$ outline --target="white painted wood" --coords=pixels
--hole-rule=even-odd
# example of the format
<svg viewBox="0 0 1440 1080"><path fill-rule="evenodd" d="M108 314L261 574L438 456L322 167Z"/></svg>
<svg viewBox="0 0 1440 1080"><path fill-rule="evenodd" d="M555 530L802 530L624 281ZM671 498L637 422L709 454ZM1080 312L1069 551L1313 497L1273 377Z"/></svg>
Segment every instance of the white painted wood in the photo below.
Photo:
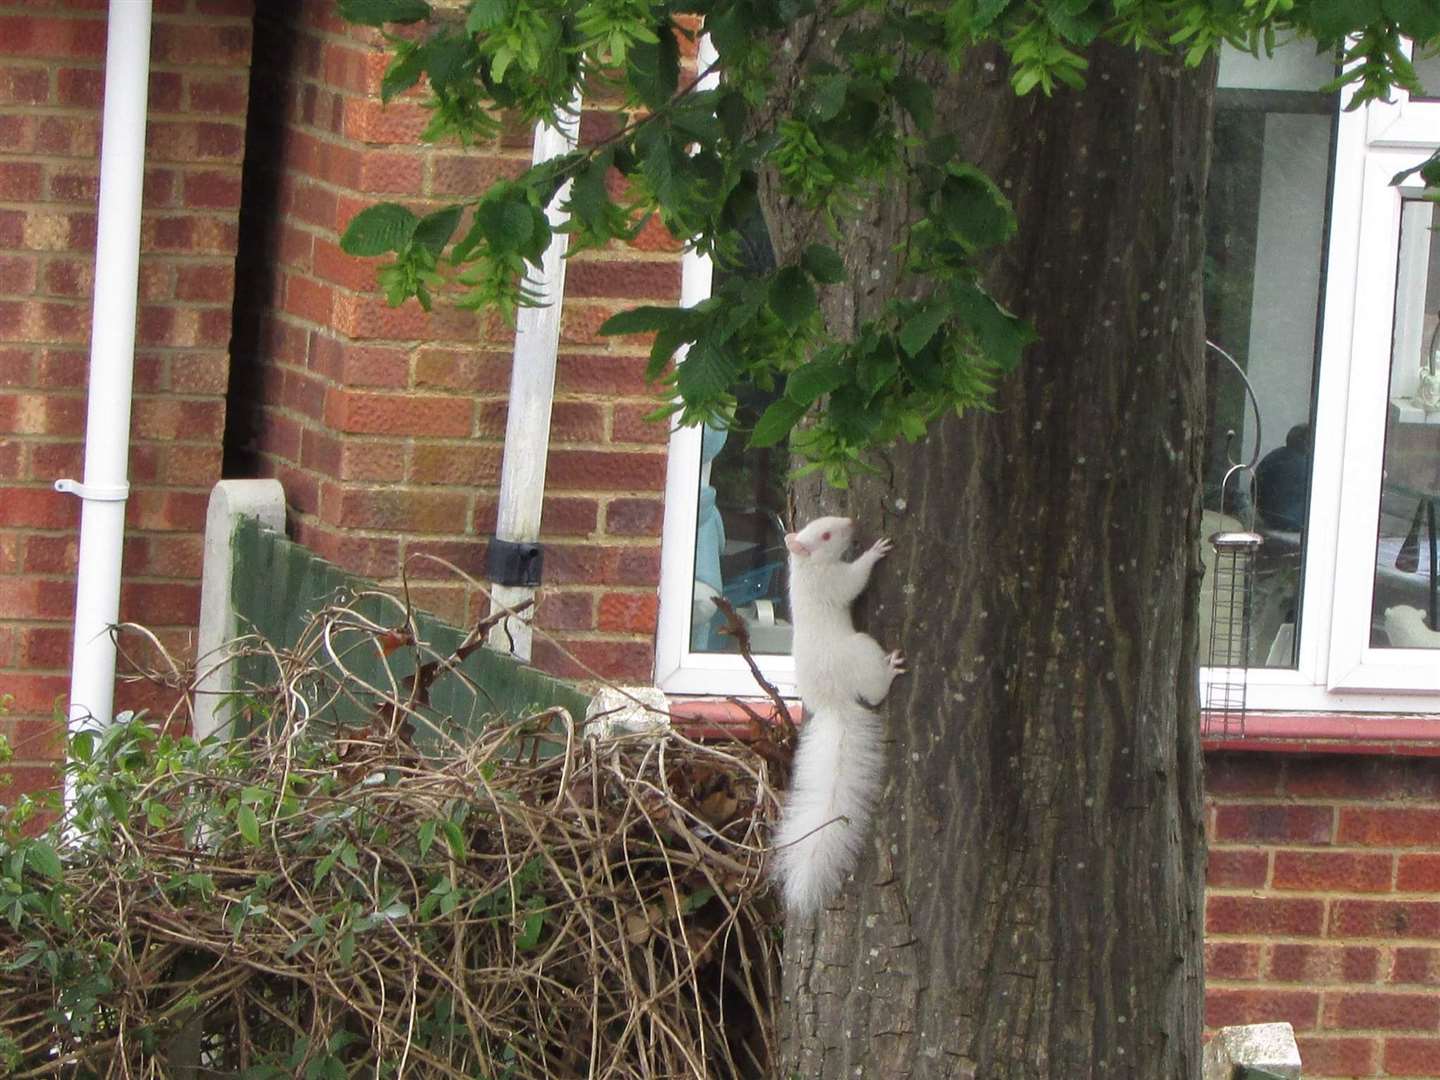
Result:
<svg viewBox="0 0 1440 1080"><path fill-rule="evenodd" d="M502 467L496 535L499 539L517 542L538 542L540 534L556 366L563 306L567 233L555 232L544 254L539 278L528 283L543 299L542 306L522 308L518 314ZM577 91L569 113L559 126L537 125L532 160L538 164L569 152L576 146L582 101ZM515 656L527 661L532 657L532 608L519 616L508 617L489 631L488 644L508 652L513 642ZM494 586L491 612L515 607L534 596L534 590ZM552 228L560 228L569 218L561 209L571 186L565 183L545 211Z"/></svg>

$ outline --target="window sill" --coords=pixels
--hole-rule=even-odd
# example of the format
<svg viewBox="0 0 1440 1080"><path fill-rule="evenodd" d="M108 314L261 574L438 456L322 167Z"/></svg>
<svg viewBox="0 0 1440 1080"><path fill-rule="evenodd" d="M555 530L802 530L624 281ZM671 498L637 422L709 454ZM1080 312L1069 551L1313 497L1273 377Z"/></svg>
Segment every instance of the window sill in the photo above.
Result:
<svg viewBox="0 0 1440 1080"><path fill-rule="evenodd" d="M1244 738L1202 730L1202 744L1205 751L1230 750L1268 752L1440 757L1440 715L1348 713L1301 713L1253 712L1246 715ZM696 738L730 737L743 739L754 735L754 722L746 707L763 717L770 715L772 703L766 698L671 697L672 718ZM798 701L789 701L791 718L798 723L802 714Z"/></svg>

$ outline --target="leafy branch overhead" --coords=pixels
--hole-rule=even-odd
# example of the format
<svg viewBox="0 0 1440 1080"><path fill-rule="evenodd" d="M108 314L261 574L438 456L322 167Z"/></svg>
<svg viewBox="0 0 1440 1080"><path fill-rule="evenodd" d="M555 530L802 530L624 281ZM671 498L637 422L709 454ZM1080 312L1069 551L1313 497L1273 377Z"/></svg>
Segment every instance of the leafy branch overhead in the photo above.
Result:
<svg viewBox="0 0 1440 1080"><path fill-rule="evenodd" d="M387 99L423 83L429 87L426 139L489 140L505 125L565 122L577 94L618 104L622 122L612 135L423 218L394 203L371 207L352 219L341 245L354 255L393 254L379 278L392 305L441 293L463 306L496 308L508 316L537 300L526 284L553 235L543 209L560 195L572 252L628 241L653 217L726 270L739 268L743 227L757 215L761 178L770 176L794 217L801 243L769 274L726 274L712 297L690 309L646 307L619 314L602 329L611 334L654 334L650 368L685 423L729 424L742 383L783 391L750 435L757 445L784 441L840 484L869 448L923 436L930 422L950 411L986 406L996 380L1016 365L1033 331L985 292L983 258L1015 232L1013 209L992 180L958 156L954 134L936 128L931 71L961 64L970 48L989 41L1003 48L1016 94L1060 92L1084 85L1087 49L1100 39L1143 50L1174 51L1196 66L1224 42L1258 53L1297 33L1345 61L1335 86L1353 84L1355 104L1383 97L1391 86L1419 87L1404 38L1433 47L1440 39L1440 6L1429 0L704 0L473 0L459 13L436 12L423 0L338 0L346 19L375 27L430 22L422 35L386 36L395 51L381 88ZM841 237L861 207L908 190L916 212L892 267L893 294L877 316L857 326L830 326L821 314L825 290L850 288L863 269L845 262ZM716 57L703 71L686 65L703 21ZM802 50L799 79L779 84L775 50Z"/></svg>

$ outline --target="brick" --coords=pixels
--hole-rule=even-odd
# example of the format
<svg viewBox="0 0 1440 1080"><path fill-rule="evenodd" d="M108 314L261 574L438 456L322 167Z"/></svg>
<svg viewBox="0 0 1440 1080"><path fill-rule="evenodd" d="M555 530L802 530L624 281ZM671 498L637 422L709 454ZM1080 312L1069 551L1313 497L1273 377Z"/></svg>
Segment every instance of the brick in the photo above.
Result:
<svg viewBox="0 0 1440 1080"><path fill-rule="evenodd" d="M597 530L599 509L597 501L584 498L550 496L544 499L542 507L542 532L545 537L562 536L589 536Z"/></svg>
<svg viewBox="0 0 1440 1080"><path fill-rule="evenodd" d="M1440 1038L1389 1038L1384 1041L1383 1065L1387 1074L1395 1076L1405 1075L1422 1076L1435 1076L1437 1062L1440 1062Z"/></svg>
<svg viewBox="0 0 1440 1080"><path fill-rule="evenodd" d="M488 154L436 154L429 155L430 182L429 191L434 196L458 195L463 196L475 196L487 190L500 180L515 179L531 165L528 157L499 157Z"/></svg>
<svg viewBox="0 0 1440 1080"><path fill-rule="evenodd" d="M644 375L648 360L644 357L595 354L562 354L557 359L556 387L559 393L601 394L606 396L643 395L649 390Z"/></svg>
<svg viewBox="0 0 1440 1080"><path fill-rule="evenodd" d="M322 330L312 335L310 349L310 365L313 370L349 387L369 387L387 389L406 389L409 381L409 360L405 351L397 348L348 343L335 338Z"/></svg>
<svg viewBox="0 0 1440 1080"><path fill-rule="evenodd" d="M6 56L45 59L79 58L103 60L106 38L104 19L46 17L34 14L21 15L0 15L0 41L5 42Z"/></svg>
<svg viewBox="0 0 1440 1080"><path fill-rule="evenodd" d="M160 21L154 27L152 38L152 62L179 66L240 67L250 62L251 35L248 27L241 24L216 24L212 22L193 24L182 24Z"/></svg>
<svg viewBox="0 0 1440 1080"><path fill-rule="evenodd" d="M1215 848L1209 851L1206 883L1213 887L1258 887L1265 885L1269 872L1269 852L1264 850Z"/></svg>
<svg viewBox="0 0 1440 1080"><path fill-rule="evenodd" d="M616 260L576 260L567 265L565 289L567 299L606 297L676 303L680 296L681 266L678 260L643 261L632 258Z"/></svg>
<svg viewBox="0 0 1440 1080"><path fill-rule="evenodd" d="M1206 899L1206 929L1208 933L1219 934L1307 936L1320 936L1324 922L1324 902L1316 899L1266 896L1238 896L1211 893Z"/></svg>
<svg viewBox="0 0 1440 1080"><path fill-rule="evenodd" d="M547 467L547 476L551 485L558 489L581 489L593 491L663 491L667 458L660 453L624 452L577 450L556 450L551 453Z"/></svg>
<svg viewBox="0 0 1440 1080"><path fill-rule="evenodd" d="M1379 964L1379 952L1376 948L1351 946L1344 947L1278 943L1271 947L1268 968L1269 979L1280 982L1329 983L1372 983L1376 981Z"/></svg>
<svg viewBox="0 0 1440 1080"><path fill-rule="evenodd" d="M1363 854L1347 852L1314 852L1282 850L1275 852L1273 888L1310 891L1389 892L1394 874L1395 857L1387 854Z"/></svg>
<svg viewBox="0 0 1440 1080"><path fill-rule="evenodd" d="M501 451L499 447L468 443L462 445L418 444L413 447L407 468L407 479L414 483L461 485L468 487L495 487L499 482L501 462Z"/></svg>
<svg viewBox="0 0 1440 1080"><path fill-rule="evenodd" d="M650 635L654 633L658 610L658 598L652 593L607 593L601 597L598 609L598 630L615 633L630 633Z"/></svg>
<svg viewBox="0 0 1440 1080"><path fill-rule="evenodd" d="M241 194L241 180L238 170L204 170L186 173L183 180L183 203L188 209L203 209L239 210Z"/></svg>
<svg viewBox="0 0 1440 1080"><path fill-rule="evenodd" d="M659 536L665 520L665 504L657 498L613 498L605 506L605 531L613 536ZM1211 864L1214 864L1216 852L1210 851Z"/></svg>
<svg viewBox="0 0 1440 1080"><path fill-rule="evenodd" d="M69 575L75 572L78 555L78 534L70 532L52 535L32 534L23 538L23 550L22 565L25 572L31 574Z"/></svg>
<svg viewBox="0 0 1440 1080"><path fill-rule="evenodd" d="M657 546L649 548L622 548L616 562L614 584L639 585L653 587L658 584L660 568L660 552Z"/></svg>
<svg viewBox="0 0 1440 1080"><path fill-rule="evenodd" d="M67 620L73 617L74 581L30 577L7 582L5 587L0 589L0 619L41 620Z"/></svg>
<svg viewBox="0 0 1440 1080"><path fill-rule="evenodd" d="M46 487L0 487L0 526L59 529L74 528L78 523L79 500L72 495L62 494Z"/></svg>
<svg viewBox="0 0 1440 1080"><path fill-rule="evenodd" d="M43 173L40 164L32 162L5 161L0 163L0 199L16 202L34 201L40 199Z"/></svg>
<svg viewBox="0 0 1440 1080"><path fill-rule="evenodd" d="M0 68L0 104L11 105L34 105L47 103L50 95L50 70L46 67L25 67L8 65Z"/></svg>
<svg viewBox="0 0 1440 1080"><path fill-rule="evenodd" d="M1264 803L1260 804L1229 804L1217 806L1215 818L1215 839L1219 841L1283 841L1314 844L1330 843L1332 835L1334 813L1329 807Z"/></svg>
<svg viewBox="0 0 1440 1080"><path fill-rule="evenodd" d="M1358 991L1327 996L1324 1009L1325 1027L1332 1029L1347 1029L1399 1031L1433 1031L1440 1027L1440 996L1432 994L1412 994L1371 991Z"/></svg>
<svg viewBox="0 0 1440 1080"><path fill-rule="evenodd" d="M1440 901L1387 901L1352 899L1342 899L1334 902L1330 918L1329 937L1440 938Z"/></svg>
<svg viewBox="0 0 1440 1080"><path fill-rule="evenodd" d="M69 690L69 676L64 674L47 674L27 672L5 674L6 693L13 698L12 709L17 714L50 715L62 709L63 701Z"/></svg>
<svg viewBox="0 0 1440 1080"><path fill-rule="evenodd" d="M47 791L60 791L61 777L58 763L43 765L13 765L0 769L0 802L10 803L21 794L37 795Z"/></svg>
<svg viewBox="0 0 1440 1080"><path fill-rule="evenodd" d="M533 650L533 662L537 668L560 678L592 678L591 672L616 681L646 682L653 676L653 646L647 642L624 642L585 640L567 640L562 644L575 658L567 657L554 642L537 638Z"/></svg>
<svg viewBox="0 0 1440 1080"><path fill-rule="evenodd" d="M235 285L234 268L230 263L186 264L177 268L175 294L178 299L194 301L228 302L233 298Z"/></svg>
<svg viewBox="0 0 1440 1080"><path fill-rule="evenodd" d="M285 312L323 327L329 323L334 295L331 287L300 275L288 274L285 278L285 296L283 306Z"/></svg>
<svg viewBox="0 0 1440 1080"><path fill-rule="evenodd" d="M454 534L462 530L469 515L467 494L426 489L381 488L340 490L331 495L323 485L321 495L321 517L323 522L343 527L419 534L430 533Z"/></svg>
<svg viewBox="0 0 1440 1080"><path fill-rule="evenodd" d="M1299 797L1377 800L1411 798L1440 798L1440 772L1431 760L1419 758L1335 755L1286 757L1284 789L1287 793Z"/></svg>
<svg viewBox="0 0 1440 1080"><path fill-rule="evenodd" d="M1290 1022L1297 1032L1315 1029L1319 1014L1320 997L1319 993L1294 990L1217 988L1207 988L1205 1004L1205 1025L1212 1029L1229 1025L1277 1022Z"/></svg>
<svg viewBox="0 0 1440 1080"><path fill-rule="evenodd" d="M461 540L429 540L408 542L405 549L405 566L407 574L413 579L456 579L456 570L481 580L486 579L486 557L488 542L478 539Z"/></svg>
<svg viewBox="0 0 1440 1080"><path fill-rule="evenodd" d="M331 388L326 395L325 420L339 431L361 434L420 435L431 436L468 436L471 430L472 406L466 398L370 393Z"/></svg>
<svg viewBox="0 0 1440 1080"><path fill-rule="evenodd" d="M188 90L188 111L192 113L245 116L248 104L248 81L243 75L208 75L190 74L187 80Z"/></svg>
<svg viewBox="0 0 1440 1080"><path fill-rule="evenodd" d="M422 389L430 388L462 391L479 394L505 392L509 387L513 361L509 354L480 352L469 349L458 350L424 349L416 357L414 363L415 387Z"/></svg>
<svg viewBox="0 0 1440 1080"><path fill-rule="evenodd" d="M1397 984L1412 984L1436 987L1440 987L1440 948L1408 947L1397 947L1393 954L1393 962L1388 981Z"/></svg>
<svg viewBox="0 0 1440 1080"><path fill-rule="evenodd" d="M147 583L143 582L125 582L121 590L121 608L132 620L142 622L148 626L167 625L193 625L199 610L199 583L181 582Z"/></svg>
<svg viewBox="0 0 1440 1080"><path fill-rule="evenodd" d="M356 339L383 341L474 341L478 336L479 317L475 313L438 305L429 314L413 302L394 308L388 306L382 297L371 295L354 295L346 293L336 296L333 323L334 330Z"/></svg>
<svg viewBox="0 0 1440 1080"><path fill-rule="evenodd" d="M1306 1078L1370 1076L1374 1074L1380 1058L1380 1041L1374 1038L1352 1037L1335 1038L1317 1035L1296 1037Z"/></svg>
<svg viewBox="0 0 1440 1080"><path fill-rule="evenodd" d="M371 440L357 440L352 438L340 440L340 453L335 475L338 479L350 481L373 482L397 482L405 479L407 466L407 451L403 442L379 442Z"/></svg>
<svg viewBox="0 0 1440 1080"><path fill-rule="evenodd" d="M1440 835L1440 807L1414 807L1394 808L1372 807L1342 807L1340 811L1338 837L1339 843L1380 846L1433 846Z"/></svg>
<svg viewBox="0 0 1440 1080"><path fill-rule="evenodd" d="M593 594L580 592L548 590L540 596L535 618L540 626L552 631L575 630L592 630L595 625L595 607Z"/></svg>
<svg viewBox="0 0 1440 1080"><path fill-rule="evenodd" d="M63 757L65 742L65 726L63 721L50 716L42 717L0 717L0 735L8 739L15 759L22 760L57 760ZM0 781L0 805L10 801L11 792Z"/></svg>
<svg viewBox="0 0 1440 1080"><path fill-rule="evenodd" d="M385 104L374 98L347 98L344 105L342 134L347 138L370 144L413 145L419 143L421 134L430 123L430 112L418 104L396 101Z"/></svg>
<svg viewBox="0 0 1440 1080"><path fill-rule="evenodd" d="M97 166L55 166L49 175L48 187L50 198L56 201L91 203L98 197L98 175ZM150 204L147 199L147 211Z"/></svg>
<svg viewBox="0 0 1440 1080"><path fill-rule="evenodd" d="M371 578L393 577L400 564L400 541L393 538L364 537L322 528L304 529L297 538L318 554L352 573Z"/></svg>
<svg viewBox="0 0 1440 1080"><path fill-rule="evenodd" d="M670 424L664 419L651 420L647 419L660 405L654 401L636 405L618 404L614 406L611 441L617 443L635 443L653 445L666 445L670 438Z"/></svg>
<svg viewBox="0 0 1440 1080"><path fill-rule="evenodd" d="M1250 942L1207 942L1204 947L1206 980L1239 980L1252 981L1258 977L1260 970L1260 945Z"/></svg>
<svg viewBox="0 0 1440 1080"><path fill-rule="evenodd" d="M313 266L315 275L325 280L359 292L372 292L377 288L376 265L373 260L357 258L342 251L337 244L322 238L316 238L314 243Z"/></svg>
<svg viewBox="0 0 1440 1080"><path fill-rule="evenodd" d="M1404 892L1419 892L1440 893L1440 854L1432 853L1404 854L1399 855L1396 883L1396 890Z"/></svg>
<svg viewBox="0 0 1440 1080"><path fill-rule="evenodd" d="M552 406L550 436L553 443L599 443L605 440L604 409L596 403L556 401ZM507 402L499 401L480 406L478 421L478 434L483 437L504 438L508 408Z"/></svg>
<svg viewBox="0 0 1440 1080"><path fill-rule="evenodd" d="M33 294L38 284L38 262L34 256L0 254L0 293L23 296ZM0 373L0 385L7 385L5 373Z"/></svg>

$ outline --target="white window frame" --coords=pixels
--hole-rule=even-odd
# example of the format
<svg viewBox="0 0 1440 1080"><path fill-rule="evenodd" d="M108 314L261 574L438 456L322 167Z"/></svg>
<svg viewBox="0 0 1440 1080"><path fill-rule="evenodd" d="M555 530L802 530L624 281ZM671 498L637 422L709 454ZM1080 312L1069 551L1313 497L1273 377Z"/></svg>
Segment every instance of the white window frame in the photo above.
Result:
<svg viewBox="0 0 1440 1080"><path fill-rule="evenodd" d="M1440 710L1440 651L1370 647L1371 609L1391 356L1402 201L1424 190L1418 178L1397 187L1389 183L1396 174L1423 162L1440 143L1440 102L1410 102L1402 91L1392 103L1374 103L1354 112L1342 111L1338 122L1315 420L1310 504L1296 667L1292 669L1249 669L1246 705L1252 710L1286 712L1430 713ZM1206 683L1223 672L1202 671L1202 701ZM1346 89L1344 106L1354 92Z"/></svg>

